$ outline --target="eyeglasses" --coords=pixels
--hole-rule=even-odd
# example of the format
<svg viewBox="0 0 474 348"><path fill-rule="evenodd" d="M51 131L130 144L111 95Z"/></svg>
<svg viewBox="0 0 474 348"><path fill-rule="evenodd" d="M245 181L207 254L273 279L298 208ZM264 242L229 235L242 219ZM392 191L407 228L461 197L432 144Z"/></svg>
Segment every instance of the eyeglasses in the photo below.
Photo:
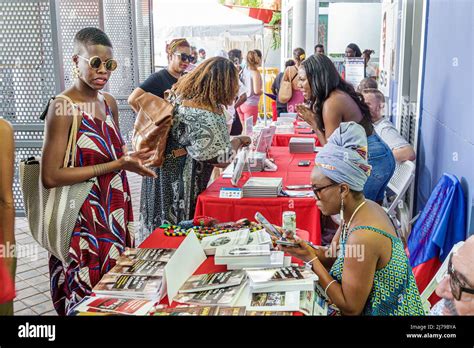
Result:
<svg viewBox="0 0 474 348"><path fill-rule="evenodd" d="M312 185L312 189L317 199L320 200L320 198L319 193L323 190L332 186L335 186L339 184L337 183L334 183L327 185L323 187L319 188L314 185Z"/></svg>
<svg viewBox="0 0 474 348"><path fill-rule="evenodd" d="M452 260L453 254L451 254L448 265L448 274L450 277L450 285L452 294L454 298L458 301L460 301L462 295L462 291L470 294L474 294L474 289L463 287L462 288L461 283L452 264Z"/></svg>
<svg viewBox="0 0 474 348"><path fill-rule="evenodd" d="M88 58L78 55L78 57L88 61L89 65L92 69L99 69L103 63L107 71L115 71L118 65L117 61L114 59L108 59L107 61L103 62L100 57L96 56L94 56L90 58Z"/></svg>
<svg viewBox="0 0 474 348"><path fill-rule="evenodd" d="M183 53L175 53L173 54L179 57L180 57L181 61L184 62L192 62L194 59L195 58L191 55L190 55Z"/></svg>

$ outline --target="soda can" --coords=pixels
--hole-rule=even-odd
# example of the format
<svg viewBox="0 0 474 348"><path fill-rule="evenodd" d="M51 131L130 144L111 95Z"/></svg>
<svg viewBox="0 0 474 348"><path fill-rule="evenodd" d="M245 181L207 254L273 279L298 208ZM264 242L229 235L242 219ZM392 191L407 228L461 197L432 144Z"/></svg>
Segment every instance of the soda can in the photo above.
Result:
<svg viewBox="0 0 474 348"><path fill-rule="evenodd" d="M289 232L295 233L296 231L296 213L293 211L284 211L282 215L282 227L284 231Z"/></svg>

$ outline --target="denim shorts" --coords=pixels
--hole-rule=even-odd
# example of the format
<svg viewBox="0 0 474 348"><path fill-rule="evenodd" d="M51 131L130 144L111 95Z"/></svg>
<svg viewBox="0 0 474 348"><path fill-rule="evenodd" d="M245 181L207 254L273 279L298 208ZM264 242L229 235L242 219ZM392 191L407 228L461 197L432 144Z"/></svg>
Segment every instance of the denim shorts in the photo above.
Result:
<svg viewBox="0 0 474 348"><path fill-rule="evenodd" d="M371 174L368 179L364 187L364 193L365 197L376 202L383 201L385 190L395 170L395 165L396 163L392 151L388 146L376 133L368 137L368 161L372 168Z"/></svg>

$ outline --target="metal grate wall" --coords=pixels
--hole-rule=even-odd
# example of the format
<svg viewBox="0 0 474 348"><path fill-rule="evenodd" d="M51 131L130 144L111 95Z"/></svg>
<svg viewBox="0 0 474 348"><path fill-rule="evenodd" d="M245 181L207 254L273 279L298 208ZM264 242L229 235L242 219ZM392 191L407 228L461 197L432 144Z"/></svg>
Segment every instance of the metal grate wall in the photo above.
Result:
<svg viewBox="0 0 474 348"><path fill-rule="evenodd" d="M125 141L129 142L135 116L126 101L129 94L139 83L140 77L146 78L152 69L152 33L151 0L2 0L0 6L0 115L12 123L15 130L15 173L18 174L18 164L21 159L32 156L41 156L44 123L38 119L50 97L57 94L72 84L72 67L73 39L76 32L82 28L90 26L102 28L110 37L114 47L114 54L119 63L119 67L109 82L107 88L117 99L120 115L120 125ZM24 214L18 177L15 177L14 184L15 210L19 216ZM135 12L140 8L140 14Z"/></svg>

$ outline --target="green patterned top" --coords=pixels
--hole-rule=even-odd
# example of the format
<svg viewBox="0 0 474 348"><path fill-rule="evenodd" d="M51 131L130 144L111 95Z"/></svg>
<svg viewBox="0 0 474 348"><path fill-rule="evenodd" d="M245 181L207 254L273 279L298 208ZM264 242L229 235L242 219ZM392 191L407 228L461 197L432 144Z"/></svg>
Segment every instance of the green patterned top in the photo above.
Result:
<svg viewBox="0 0 474 348"><path fill-rule="evenodd" d="M392 248L391 259L385 267L375 271L373 286L362 314L365 315L393 315L397 316L408 315L424 315L423 305L420 296L412 270L400 239L388 233L376 228L368 226L358 226L351 230L351 232L362 229L375 232L390 238L392 242ZM330 274L340 283L342 283L343 265L344 263L346 238L341 244L341 251L331 269Z"/></svg>

